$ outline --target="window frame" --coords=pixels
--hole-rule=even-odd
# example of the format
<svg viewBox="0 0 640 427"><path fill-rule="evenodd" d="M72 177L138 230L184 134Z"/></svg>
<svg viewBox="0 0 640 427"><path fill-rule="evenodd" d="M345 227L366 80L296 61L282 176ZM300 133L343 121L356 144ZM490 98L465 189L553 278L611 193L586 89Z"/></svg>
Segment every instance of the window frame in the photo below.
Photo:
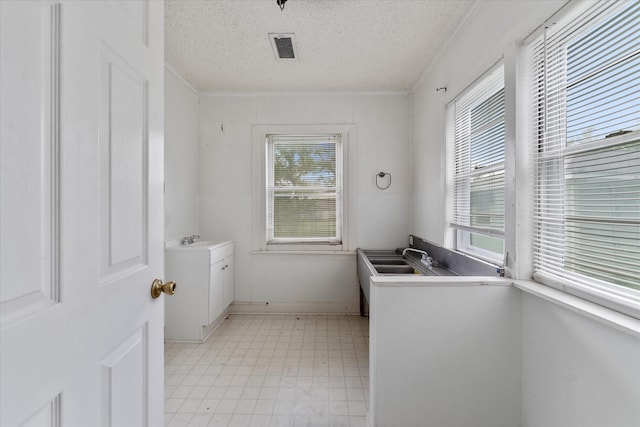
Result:
<svg viewBox="0 0 640 427"><path fill-rule="evenodd" d="M266 214L267 246L274 245L328 245L338 247L342 246L342 237L343 173L344 169L342 159L342 134L305 134L301 135L285 134L268 134L265 142L267 179ZM304 187L305 189L330 191L335 193L335 234L334 238L314 237L275 237L276 221L275 214L276 194L283 190L297 193L304 190L302 186L294 189L277 185L274 181L275 175L275 164L274 145L284 145L291 144L295 145L316 144L321 142L334 144L335 160L335 186Z"/></svg>
<svg viewBox="0 0 640 427"><path fill-rule="evenodd" d="M536 200L540 195L539 183L542 178L538 166L539 159L557 161L556 170L550 172L562 184L563 192L562 209L566 206L566 196L564 186L568 171L565 162L577 152L588 154L640 141L640 129L624 135L592 139L585 139L586 142L576 144L568 142L568 116L564 115L564 148L558 153L550 153L540 146L545 142L546 134L539 134L541 124L546 118L546 113L541 113L540 105L547 105L546 90L544 96L533 95L530 88L541 82L541 72L531 72L528 76L529 95L531 95L528 118L531 128L528 138L533 172L532 189L532 258L531 263L533 279L543 284L628 315L640 318L640 292L632 288L608 282L562 267L560 276L554 272L555 268L538 267L541 261L535 261L540 249L536 249L536 241L542 238L538 236L548 234L538 229L543 225L537 225L535 210L558 206L544 199ZM571 7L561 10L555 20L557 24L548 30L554 34L580 20L587 11L591 13L591 5L573 3ZM529 70L541 70L534 57L534 50L545 36L546 27L542 33L530 37L523 45L523 54ZM565 46L596 28L607 18L600 18L584 25L574 38L569 38ZM617 10L613 11L605 10L603 16L611 16L627 7L616 5ZM566 250L564 243L556 246L564 254ZM567 51L565 47L562 60L566 63ZM565 111L567 102L565 91L563 101ZM558 61L558 57L552 57L551 61ZM562 228L567 224L563 219Z"/></svg>
<svg viewBox="0 0 640 427"><path fill-rule="evenodd" d="M471 93L486 84L487 80L491 78L494 73L499 72L502 76L502 86L498 91L492 91L484 97L476 99L468 109L469 113L477 106L489 100L501 90L505 92L503 99L505 111L501 121L504 127L505 157L502 162L490 165L478 171L471 171L466 174L469 186L469 199L471 196L470 179L491 173L502 172L504 181L503 187L504 193L503 199L506 206L507 189L506 184L506 166L507 162L506 153L507 123L506 100L506 69L503 58L480 75L458 95L447 104L446 113L447 179L447 201L448 209L445 240L450 248L460 252L483 260L499 266L503 265L505 254L507 250L505 235L507 224L507 213L504 211L504 228L503 232L478 227L455 224L456 211L455 207L456 195L456 116L456 103L463 99ZM471 234L502 239L503 252L499 253L471 244ZM471 211L471 201L468 207Z"/></svg>
<svg viewBox="0 0 640 427"><path fill-rule="evenodd" d="M251 243L251 250L255 253L339 253L355 251L355 227L353 203L351 199L355 191L353 179L350 179L350 172L355 169L353 162L355 158L356 128L355 124L329 124L325 125L252 125L252 180L251 212L252 218ZM267 242L267 141L268 135L340 135L340 144L342 159L342 244L318 242L304 242L298 243L282 242Z"/></svg>

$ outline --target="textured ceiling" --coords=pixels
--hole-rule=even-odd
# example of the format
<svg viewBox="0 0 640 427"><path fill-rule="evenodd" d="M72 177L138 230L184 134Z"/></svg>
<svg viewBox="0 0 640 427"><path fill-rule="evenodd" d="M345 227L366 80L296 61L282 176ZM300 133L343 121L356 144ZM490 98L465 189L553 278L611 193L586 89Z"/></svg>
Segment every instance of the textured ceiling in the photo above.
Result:
<svg viewBox="0 0 640 427"><path fill-rule="evenodd" d="M288 0L282 13L274 0L167 0L165 6L165 45L166 61L201 92L340 91L400 91L410 89L474 4L471 0ZM268 33L295 33L298 60L276 62Z"/></svg>

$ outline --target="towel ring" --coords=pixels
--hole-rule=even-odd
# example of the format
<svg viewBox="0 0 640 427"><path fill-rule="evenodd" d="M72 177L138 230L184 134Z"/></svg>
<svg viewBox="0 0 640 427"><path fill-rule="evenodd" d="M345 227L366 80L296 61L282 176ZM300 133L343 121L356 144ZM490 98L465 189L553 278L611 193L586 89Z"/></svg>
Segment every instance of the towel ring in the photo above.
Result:
<svg viewBox="0 0 640 427"><path fill-rule="evenodd" d="M381 190L385 190L389 188L391 185L391 174L386 172L380 171L382 172L377 173L375 177L375 183L377 188ZM381 178L386 178L384 177L388 176L388 182L385 186L381 186L379 182L380 177Z"/></svg>

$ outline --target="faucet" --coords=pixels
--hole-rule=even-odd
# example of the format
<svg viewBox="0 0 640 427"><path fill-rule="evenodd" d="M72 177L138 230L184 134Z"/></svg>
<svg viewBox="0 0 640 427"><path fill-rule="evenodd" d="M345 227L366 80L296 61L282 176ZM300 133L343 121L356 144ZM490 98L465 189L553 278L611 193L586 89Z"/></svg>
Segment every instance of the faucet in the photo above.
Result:
<svg viewBox="0 0 640 427"><path fill-rule="evenodd" d="M426 251L421 250L408 247L408 248L403 249L402 256L405 257L407 251L411 251L413 252L420 253L421 254L421 258L420 262L429 268L431 268L433 263L433 259L430 257Z"/></svg>
<svg viewBox="0 0 640 427"><path fill-rule="evenodd" d="M194 234L190 236L186 236L181 239L181 243L184 245L186 245L193 244L195 240L199 239L200 237L199 235L195 234Z"/></svg>

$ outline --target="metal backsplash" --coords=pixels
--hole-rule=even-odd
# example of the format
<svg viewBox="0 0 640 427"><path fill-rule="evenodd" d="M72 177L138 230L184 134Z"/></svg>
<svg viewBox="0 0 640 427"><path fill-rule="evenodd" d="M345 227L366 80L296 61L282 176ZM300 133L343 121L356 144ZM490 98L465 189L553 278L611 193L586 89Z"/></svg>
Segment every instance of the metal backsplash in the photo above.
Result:
<svg viewBox="0 0 640 427"><path fill-rule="evenodd" d="M497 265L489 263L449 249L444 248L440 246L427 241L417 236L411 235L413 239L413 243L412 247L426 251L437 263L450 270L465 276L501 276L503 269Z"/></svg>

